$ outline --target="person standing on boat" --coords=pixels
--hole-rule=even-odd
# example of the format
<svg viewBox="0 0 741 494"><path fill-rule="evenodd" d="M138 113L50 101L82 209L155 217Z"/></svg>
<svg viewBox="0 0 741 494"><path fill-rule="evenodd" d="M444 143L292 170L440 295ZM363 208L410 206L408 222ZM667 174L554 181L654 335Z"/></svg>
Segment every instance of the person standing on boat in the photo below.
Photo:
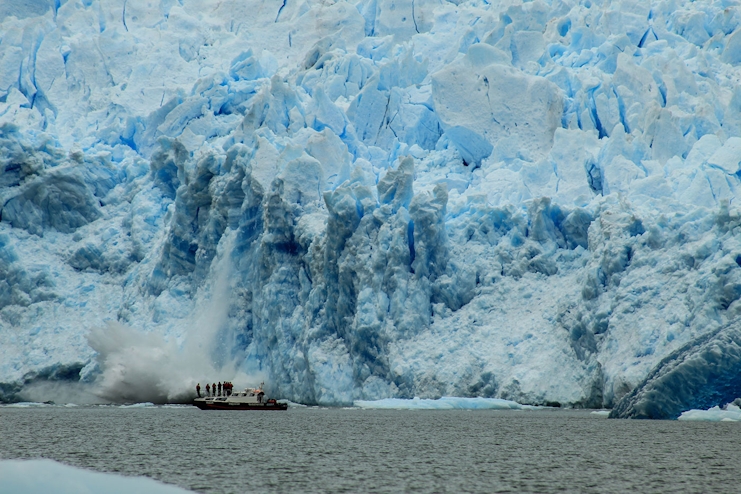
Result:
<svg viewBox="0 0 741 494"><path fill-rule="evenodd" d="M212 396L215 397L216 397L217 389L216 383L213 383L212 386Z"/></svg>
<svg viewBox="0 0 741 494"><path fill-rule="evenodd" d="M218 396L221 396L222 390L222 385L220 381L218 384Z"/></svg>
<svg viewBox="0 0 741 494"><path fill-rule="evenodd" d="M209 398L211 394L211 389L209 384L207 382L206 389L206 393Z"/></svg>
<svg viewBox="0 0 741 494"><path fill-rule="evenodd" d="M200 383L198 383L196 387L197 395L199 399L201 396L200 391L201 387L200 389Z"/></svg>

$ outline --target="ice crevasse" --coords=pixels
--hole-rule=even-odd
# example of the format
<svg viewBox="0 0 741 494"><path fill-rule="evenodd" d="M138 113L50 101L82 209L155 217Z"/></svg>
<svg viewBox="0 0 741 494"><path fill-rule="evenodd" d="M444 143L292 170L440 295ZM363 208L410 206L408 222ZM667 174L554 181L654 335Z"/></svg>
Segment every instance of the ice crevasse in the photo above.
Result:
<svg viewBox="0 0 741 494"><path fill-rule="evenodd" d="M371 400L452 396L494 398L524 403L615 408L614 415L676 418L685 410L726 404L738 397L741 374L738 327L741 310L741 85L741 4L736 1L582 1L390 0L346 1L36 0L23 3L0 1L0 401L43 400L61 389L112 401L178 401L187 399L199 380L264 380L271 394L297 402L335 405Z"/></svg>

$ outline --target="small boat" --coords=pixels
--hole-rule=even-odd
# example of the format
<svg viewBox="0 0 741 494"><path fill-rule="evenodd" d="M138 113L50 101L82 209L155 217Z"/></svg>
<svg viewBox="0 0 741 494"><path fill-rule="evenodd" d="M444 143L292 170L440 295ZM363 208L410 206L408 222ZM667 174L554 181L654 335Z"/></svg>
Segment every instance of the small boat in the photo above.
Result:
<svg viewBox="0 0 741 494"><path fill-rule="evenodd" d="M235 392L227 396L213 396L196 398L193 403L197 407L202 410L286 410L288 406L286 403L279 403L274 399L266 399L262 386L255 388L247 388L240 392Z"/></svg>

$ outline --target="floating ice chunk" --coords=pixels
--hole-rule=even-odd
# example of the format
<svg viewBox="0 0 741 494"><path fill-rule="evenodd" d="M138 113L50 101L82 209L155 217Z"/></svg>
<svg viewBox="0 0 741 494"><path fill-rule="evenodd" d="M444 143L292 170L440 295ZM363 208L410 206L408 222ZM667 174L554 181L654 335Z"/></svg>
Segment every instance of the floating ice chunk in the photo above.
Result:
<svg viewBox="0 0 741 494"><path fill-rule="evenodd" d="M730 403L725 410L721 409L718 405L707 410L699 410L695 409L684 412L678 417L678 420L687 421L712 421L716 422L721 421L726 421L741 422L741 408Z"/></svg>
<svg viewBox="0 0 741 494"><path fill-rule="evenodd" d="M592 411L590 414L597 417L605 418L609 417L610 411L611 410L595 410L597 411Z"/></svg>
<svg viewBox="0 0 741 494"><path fill-rule="evenodd" d="M533 410L539 408L534 406L522 405L514 401L492 398L473 398L444 397L437 399L422 399L418 398L410 399L385 399L373 401L355 400L353 406L368 409L397 409L420 410L436 410L467 409L471 410L480 409L511 410Z"/></svg>
<svg viewBox="0 0 741 494"><path fill-rule="evenodd" d="M11 493L40 494L53 492L57 494L76 494L98 492L104 492L110 494L126 494L134 492L142 494L183 494L191 492L175 486L169 485L144 477L128 477L120 475L97 472L66 465L47 459L35 460L6 460L0 461L0 478L2 478L2 491Z"/></svg>

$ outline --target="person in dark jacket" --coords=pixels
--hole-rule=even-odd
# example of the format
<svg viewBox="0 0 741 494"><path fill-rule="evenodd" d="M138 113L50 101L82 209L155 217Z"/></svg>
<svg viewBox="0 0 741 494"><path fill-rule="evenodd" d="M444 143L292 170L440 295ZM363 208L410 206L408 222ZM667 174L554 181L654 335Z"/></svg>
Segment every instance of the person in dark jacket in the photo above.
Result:
<svg viewBox="0 0 741 494"><path fill-rule="evenodd" d="M218 396L221 396L222 392L222 385L220 381L218 384Z"/></svg>
<svg viewBox="0 0 741 494"><path fill-rule="evenodd" d="M198 383L196 387L197 395L199 399L201 396L200 392L201 386L200 388L200 383Z"/></svg>
<svg viewBox="0 0 741 494"><path fill-rule="evenodd" d="M207 396L211 397L211 388L209 384L206 385L206 390Z"/></svg>

